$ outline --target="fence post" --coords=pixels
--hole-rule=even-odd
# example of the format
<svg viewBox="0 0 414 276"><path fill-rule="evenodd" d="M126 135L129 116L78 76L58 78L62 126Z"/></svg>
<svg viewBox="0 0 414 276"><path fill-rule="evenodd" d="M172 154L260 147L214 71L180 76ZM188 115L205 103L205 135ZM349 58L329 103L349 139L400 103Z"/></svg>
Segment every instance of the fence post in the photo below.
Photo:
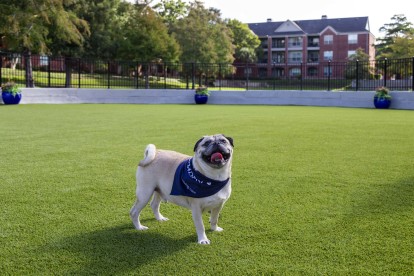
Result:
<svg viewBox="0 0 414 276"><path fill-rule="evenodd" d="M356 71L355 69L356 73L356 91L360 90L359 89L359 61L357 58L355 65L356 63Z"/></svg>
<svg viewBox="0 0 414 276"><path fill-rule="evenodd" d="M300 90L303 91L303 62L301 62L300 67Z"/></svg>
<svg viewBox="0 0 414 276"><path fill-rule="evenodd" d="M138 78L139 74L139 64L137 61L135 75L136 88L138 89L139 87L139 76Z"/></svg>
<svg viewBox="0 0 414 276"><path fill-rule="evenodd" d="M221 84L222 78L222 65L223 64L219 63L219 88L220 92L221 90L222 82Z"/></svg>
<svg viewBox="0 0 414 276"><path fill-rule="evenodd" d="M329 60L328 63L328 91L332 90L331 89L331 85L330 83L331 77L331 60Z"/></svg>
<svg viewBox="0 0 414 276"><path fill-rule="evenodd" d="M184 66L186 74L185 73L186 81L186 89L189 89L189 72L188 63L184 63Z"/></svg>
<svg viewBox="0 0 414 276"><path fill-rule="evenodd" d="M384 85L382 86L386 87L387 85L387 58L385 58L384 61Z"/></svg>
<svg viewBox="0 0 414 276"><path fill-rule="evenodd" d="M81 86L81 60L82 59L78 58L78 87L80 90Z"/></svg>
<svg viewBox="0 0 414 276"><path fill-rule="evenodd" d="M163 66L164 70L164 89L167 89L167 67L165 62Z"/></svg>
<svg viewBox="0 0 414 276"><path fill-rule="evenodd" d="M145 89L149 89L150 88L149 81L149 71L150 63L148 63L146 64L145 77Z"/></svg>
<svg viewBox="0 0 414 276"><path fill-rule="evenodd" d="M411 75L412 83L412 88L411 88L414 93L414 57L412 57L412 62L411 60L412 68L412 77Z"/></svg>
<svg viewBox="0 0 414 276"><path fill-rule="evenodd" d="M110 89L110 61L108 61L107 64L107 75L108 73L107 78L107 88Z"/></svg>
<svg viewBox="0 0 414 276"><path fill-rule="evenodd" d="M50 56L48 56L47 73L48 71L48 86L50 89L51 85L51 65Z"/></svg>
<svg viewBox="0 0 414 276"><path fill-rule="evenodd" d="M249 90L249 74L248 67L248 63L246 63L245 71L246 77L246 90Z"/></svg>
<svg viewBox="0 0 414 276"><path fill-rule="evenodd" d="M3 56L4 55L0 54L0 86L3 84L2 79L2 69L3 65L2 67L3 63Z"/></svg>
<svg viewBox="0 0 414 276"><path fill-rule="evenodd" d="M193 61L192 66L192 89L195 89L195 64Z"/></svg>

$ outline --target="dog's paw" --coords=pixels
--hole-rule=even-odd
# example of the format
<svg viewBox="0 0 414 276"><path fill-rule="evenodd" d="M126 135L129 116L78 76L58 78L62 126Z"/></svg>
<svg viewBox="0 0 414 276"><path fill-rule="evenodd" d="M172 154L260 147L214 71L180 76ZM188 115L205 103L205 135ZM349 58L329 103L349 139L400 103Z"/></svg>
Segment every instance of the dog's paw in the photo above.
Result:
<svg viewBox="0 0 414 276"><path fill-rule="evenodd" d="M148 230L149 228L145 226L141 225L135 229L142 231L143 230Z"/></svg>
<svg viewBox="0 0 414 276"><path fill-rule="evenodd" d="M168 221L169 219L163 216L160 216L156 218L156 220L161 221Z"/></svg>
<svg viewBox="0 0 414 276"><path fill-rule="evenodd" d="M198 244L205 245L209 245L210 244L210 240L206 239L202 239L204 240L200 240L199 239Z"/></svg>
<svg viewBox="0 0 414 276"><path fill-rule="evenodd" d="M224 229L218 226L214 226L216 227L211 227L211 230L214 231L218 232L222 232Z"/></svg>

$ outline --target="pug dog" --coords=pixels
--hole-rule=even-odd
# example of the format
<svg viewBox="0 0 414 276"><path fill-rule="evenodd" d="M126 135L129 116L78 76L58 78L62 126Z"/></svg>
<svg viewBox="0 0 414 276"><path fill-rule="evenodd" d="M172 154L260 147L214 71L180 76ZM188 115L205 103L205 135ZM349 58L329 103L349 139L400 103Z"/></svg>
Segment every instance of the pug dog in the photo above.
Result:
<svg viewBox="0 0 414 276"><path fill-rule="evenodd" d="M231 170L234 144L233 139L222 134L217 134L210 136L204 136L195 143L193 157L175 151L156 149L155 145L150 144L145 148L144 159L139 162L136 175L137 184L136 191L136 201L130 211L130 216L134 225L137 230L145 230L149 228L142 225L139 218L142 210L152 197L150 205L155 217L159 221L169 220L160 213L160 205L161 201L171 202L191 210L199 244L211 244L206 235L201 213L205 211L210 211L210 223L212 231L224 231L217 225L220 212L231 193Z"/></svg>

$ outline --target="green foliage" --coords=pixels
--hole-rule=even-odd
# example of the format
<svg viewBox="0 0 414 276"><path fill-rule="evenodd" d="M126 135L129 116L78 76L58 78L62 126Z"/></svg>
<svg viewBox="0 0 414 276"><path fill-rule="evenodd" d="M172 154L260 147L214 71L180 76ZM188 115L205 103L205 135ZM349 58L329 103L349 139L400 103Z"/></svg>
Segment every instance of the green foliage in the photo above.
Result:
<svg viewBox="0 0 414 276"><path fill-rule="evenodd" d="M347 65L345 73L345 77L348 79L373 79L374 77L374 70L372 66L370 66L369 57L369 55L365 53L363 49L362 48L358 48L355 53L348 58L351 62ZM357 63L358 61L358 72L357 69L356 63Z"/></svg>
<svg viewBox="0 0 414 276"><path fill-rule="evenodd" d="M14 82L13 82L10 81L5 83L1 86L2 92L8 92L12 94L14 96L19 93L21 93L21 89L20 89L19 85L18 85Z"/></svg>
<svg viewBox="0 0 414 276"><path fill-rule="evenodd" d="M187 15L187 8L188 8L186 3L180 0L161 0L160 2L153 6L153 8L160 16L163 20L163 21L169 28L173 26L177 21L178 19L182 18Z"/></svg>
<svg viewBox="0 0 414 276"><path fill-rule="evenodd" d="M199 95L205 95L209 96L210 94L210 92L206 86L200 86L196 88L195 93Z"/></svg>
<svg viewBox="0 0 414 276"><path fill-rule="evenodd" d="M123 59L146 62L151 61L163 61L174 62L178 60L179 56L179 46L173 37L168 34L168 30L162 20L149 6L144 5L133 5L126 13L126 19L120 31L122 39L119 42L119 52L118 57Z"/></svg>
<svg viewBox="0 0 414 276"><path fill-rule="evenodd" d="M260 39L249 29L248 25L241 22L235 19L231 19L227 21L227 26L231 29L232 33L233 44L235 47L235 59L239 61L246 62L253 62L257 61L257 57L256 52L260 45Z"/></svg>
<svg viewBox="0 0 414 276"><path fill-rule="evenodd" d="M123 9L128 9L123 6L128 6L131 4L118 0L76 0L67 4L66 8L84 20L88 22L90 30L90 36L85 37L84 41L80 47L62 42L61 40L52 40L50 46L51 50L54 54L75 57L84 57L110 59L117 59L117 52L119 47L118 42L120 38L119 31L121 28L121 22L123 22L122 13Z"/></svg>
<svg viewBox="0 0 414 276"><path fill-rule="evenodd" d="M17 51L28 50L35 52L44 53L48 51L48 44L52 33L55 38L62 41L79 45L83 44L84 36L89 35L89 27L86 21L79 18L73 13L65 9L65 0L23 0L19 1L9 0L3 0L0 4L0 9L2 12L2 20L0 20L0 33L4 42L9 49Z"/></svg>
<svg viewBox="0 0 414 276"><path fill-rule="evenodd" d="M221 18L218 10L210 8L211 9L206 9L201 1L195 1L190 4L188 16L178 20L176 24L172 27L174 37L176 38L180 45L182 52L181 57L181 61L185 63L193 62L204 63L230 63L234 60L233 55L234 51L231 39L231 33Z"/></svg>
<svg viewBox="0 0 414 276"><path fill-rule="evenodd" d="M385 24L380 28L380 32L385 32L385 36L382 38L378 38L377 41L379 42L376 46L376 56L379 58L397 58L412 57L403 50L407 50L408 45L409 52L413 53L414 49L410 49L413 45L412 39L414 34L414 29L412 23L407 21L407 17L402 14L395 14L391 19L393 22ZM394 43L399 42L396 44Z"/></svg>
<svg viewBox="0 0 414 276"><path fill-rule="evenodd" d="M0 147L0 239L0 270L3 275L281 275L412 275L414 266L413 236L414 190L413 162L414 112L405 110L387 110L344 108L278 106L194 105L125 105L70 104L66 105L20 105L0 109L0 125L2 140ZM149 205L143 210L142 219L150 229L146 231L135 231L129 217L129 210L135 199L135 171L147 143L154 143L158 148L175 150L191 155L194 143L204 134L224 133L235 139L232 179L232 195L222 211L219 222L224 232L206 232L213 243L209 246L198 246L190 211L172 204L162 203L160 212L171 220L167 222L156 222ZM208 212L202 217L208 229Z"/></svg>
<svg viewBox="0 0 414 276"><path fill-rule="evenodd" d="M385 87L378 87L376 90L376 94L375 92L374 98L381 99L387 99L391 100L392 98L392 97L389 93L389 89Z"/></svg>

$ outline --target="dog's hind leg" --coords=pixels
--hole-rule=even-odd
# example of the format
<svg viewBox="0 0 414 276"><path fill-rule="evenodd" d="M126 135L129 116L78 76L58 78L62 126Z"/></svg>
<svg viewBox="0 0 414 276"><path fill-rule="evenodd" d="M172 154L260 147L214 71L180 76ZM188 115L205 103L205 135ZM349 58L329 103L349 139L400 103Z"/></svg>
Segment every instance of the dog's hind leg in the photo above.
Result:
<svg viewBox="0 0 414 276"><path fill-rule="evenodd" d="M166 221L169 219L165 217L160 213L160 204L162 200L162 198L159 192L155 191L154 194L153 198L150 204L154 214L155 218L159 221Z"/></svg>
<svg viewBox="0 0 414 276"><path fill-rule="evenodd" d="M137 230L147 230L148 228L140 223L140 219L139 219L142 209L146 206L154 192L152 191L145 191L143 190L137 193L137 199L132 207L130 211L130 216L132 221L134 225Z"/></svg>

